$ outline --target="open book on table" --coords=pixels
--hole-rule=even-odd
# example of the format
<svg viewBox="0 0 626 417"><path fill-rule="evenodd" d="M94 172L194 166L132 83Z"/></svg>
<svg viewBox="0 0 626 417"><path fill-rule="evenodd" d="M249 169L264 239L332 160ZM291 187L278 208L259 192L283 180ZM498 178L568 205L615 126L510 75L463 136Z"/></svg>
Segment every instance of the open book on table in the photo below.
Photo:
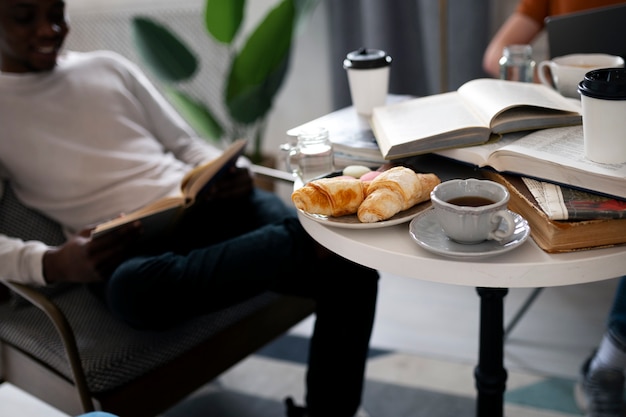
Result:
<svg viewBox="0 0 626 417"><path fill-rule="evenodd" d="M396 103L374 108L371 119L372 128L383 156L387 159L400 158L445 149L479 144L487 142L491 136L511 132L580 124L582 120L580 103L575 100L565 98L549 87L539 84L492 79L477 79L465 83L457 91L416 98Z"/></svg>
<svg viewBox="0 0 626 417"><path fill-rule="evenodd" d="M247 143L246 139L241 139L234 142L228 147L216 158L194 168L187 173L181 182L180 195L163 198L132 212L98 225L92 232L92 238L96 238L121 226L141 219L144 231L144 236L153 236L174 226L183 212L194 204L197 200L211 185L214 181L235 164L240 155L242 155Z"/></svg>
<svg viewBox="0 0 626 417"><path fill-rule="evenodd" d="M500 172L507 172L561 184L574 188L582 189L619 198L626 199L626 164L602 164L585 159L582 126L565 127L538 130L530 133L518 133L505 135L499 140L482 145L438 151L436 154L483 167L488 166Z"/></svg>

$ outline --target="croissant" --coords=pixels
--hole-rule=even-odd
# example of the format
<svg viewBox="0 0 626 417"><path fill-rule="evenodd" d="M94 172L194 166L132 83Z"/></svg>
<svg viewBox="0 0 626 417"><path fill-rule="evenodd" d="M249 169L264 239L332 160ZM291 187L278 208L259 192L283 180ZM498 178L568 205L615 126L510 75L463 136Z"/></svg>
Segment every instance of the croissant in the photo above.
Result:
<svg viewBox="0 0 626 417"><path fill-rule="evenodd" d="M316 180L310 182L293 192L291 197L296 208L309 213L337 217L356 213L358 208L365 198L365 194L364 183L357 179L343 178L325 178Z"/></svg>
<svg viewBox="0 0 626 417"><path fill-rule="evenodd" d="M357 214L359 221L366 223L371 223L388 219L396 214L430 198L430 193L436 185L440 183L440 179L434 174L419 174L406 167L394 167L384 172L371 181L367 187L367 196L359 208Z"/></svg>

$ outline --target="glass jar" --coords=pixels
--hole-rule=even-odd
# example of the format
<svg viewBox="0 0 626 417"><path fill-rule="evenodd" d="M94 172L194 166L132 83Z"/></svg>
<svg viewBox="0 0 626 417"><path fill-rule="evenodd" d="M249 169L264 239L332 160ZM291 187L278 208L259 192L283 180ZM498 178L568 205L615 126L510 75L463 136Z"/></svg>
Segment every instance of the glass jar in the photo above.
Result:
<svg viewBox="0 0 626 417"><path fill-rule="evenodd" d="M532 58L532 49L531 45L508 45L503 50L503 56L499 59L500 71L500 79L525 82L533 82L534 78L535 61Z"/></svg>
<svg viewBox="0 0 626 417"><path fill-rule="evenodd" d="M330 173L334 170L334 159L332 141L331 143L328 130L323 128L308 129L299 133L296 145L282 148L288 151L286 163L288 171L301 178L303 183Z"/></svg>

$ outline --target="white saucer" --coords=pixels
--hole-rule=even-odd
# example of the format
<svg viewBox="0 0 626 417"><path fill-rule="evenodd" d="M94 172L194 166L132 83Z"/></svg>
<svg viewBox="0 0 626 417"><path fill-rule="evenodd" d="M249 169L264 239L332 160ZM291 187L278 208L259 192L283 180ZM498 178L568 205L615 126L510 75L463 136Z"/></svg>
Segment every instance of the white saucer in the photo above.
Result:
<svg viewBox="0 0 626 417"><path fill-rule="evenodd" d="M429 251L444 256L458 258L479 258L497 255L511 250L519 246L525 242L529 236L530 228L527 221L520 215L513 212L509 212L513 215L515 223L515 230L512 236L505 240L500 242L489 240L480 243L472 244L464 244L458 243L450 239L445 235L438 222L435 214L433 210L428 210L415 217L410 223L409 227L410 235L417 244Z"/></svg>

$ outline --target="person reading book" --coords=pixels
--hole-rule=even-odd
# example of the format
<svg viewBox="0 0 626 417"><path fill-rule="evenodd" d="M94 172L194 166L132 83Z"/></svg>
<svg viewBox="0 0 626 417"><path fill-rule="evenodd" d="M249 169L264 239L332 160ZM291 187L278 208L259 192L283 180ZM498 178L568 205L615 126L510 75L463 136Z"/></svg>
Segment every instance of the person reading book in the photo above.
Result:
<svg viewBox="0 0 626 417"><path fill-rule="evenodd" d="M172 232L139 246L143 228L141 220L133 221L94 240L90 235L94 225L180 192L180 182L189 170L220 155L220 150L197 138L135 65L113 52L60 52L69 27L63 0L0 0L0 175L23 203L59 222L68 234L67 242L57 247L0 235L0 279L41 286L62 282L89 285L107 304L113 314L137 328L162 330L189 318L229 306L267 290L313 298L316 302L316 322L311 341L307 379L306 410L289 402L289 415L331 416L354 416L360 404L368 348L376 306L378 273L335 256L317 245L302 228L292 207L285 205L276 195L254 189L251 176L242 160L218 178Z"/></svg>
<svg viewBox="0 0 626 417"><path fill-rule="evenodd" d="M544 21L546 17L581 11L589 9L624 3L624 0L596 0L592 1L578 0L519 0L515 10L502 25L493 37L484 52L482 65L485 72L495 78L499 78L499 61L505 46L515 44L527 44L532 43L544 28Z"/></svg>

